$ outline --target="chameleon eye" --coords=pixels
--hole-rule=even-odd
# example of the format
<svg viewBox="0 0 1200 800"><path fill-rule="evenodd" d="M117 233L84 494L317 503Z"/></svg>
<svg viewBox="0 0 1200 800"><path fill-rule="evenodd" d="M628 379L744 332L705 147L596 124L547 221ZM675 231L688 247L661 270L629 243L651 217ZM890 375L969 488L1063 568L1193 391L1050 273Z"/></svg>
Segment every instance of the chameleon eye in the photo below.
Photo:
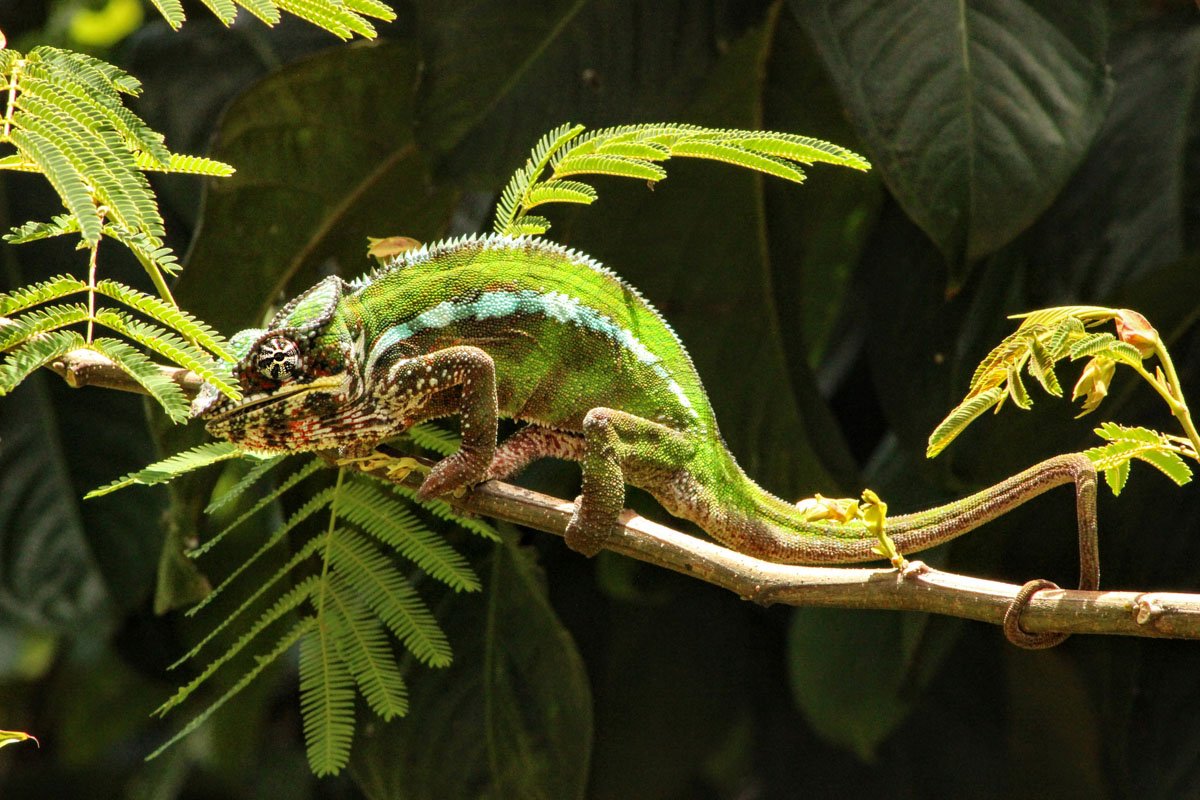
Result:
<svg viewBox="0 0 1200 800"><path fill-rule="evenodd" d="M298 345L293 341L284 337L274 337L263 342L258 351L256 358L256 365L258 373L280 383L294 378L299 371L300 363L300 355Z"/></svg>

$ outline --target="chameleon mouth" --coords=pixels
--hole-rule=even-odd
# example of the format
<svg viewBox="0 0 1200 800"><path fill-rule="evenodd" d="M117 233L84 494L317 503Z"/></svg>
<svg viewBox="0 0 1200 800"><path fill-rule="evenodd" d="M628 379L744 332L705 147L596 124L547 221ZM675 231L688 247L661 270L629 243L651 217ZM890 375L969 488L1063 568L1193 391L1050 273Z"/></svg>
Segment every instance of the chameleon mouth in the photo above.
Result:
<svg viewBox="0 0 1200 800"><path fill-rule="evenodd" d="M193 416L201 418L208 424L225 422L238 416L256 411L306 392L327 389L340 388L342 384L341 376L326 376L307 383L282 386L271 392L258 394L245 397L234 406L225 406L213 403L195 409Z"/></svg>

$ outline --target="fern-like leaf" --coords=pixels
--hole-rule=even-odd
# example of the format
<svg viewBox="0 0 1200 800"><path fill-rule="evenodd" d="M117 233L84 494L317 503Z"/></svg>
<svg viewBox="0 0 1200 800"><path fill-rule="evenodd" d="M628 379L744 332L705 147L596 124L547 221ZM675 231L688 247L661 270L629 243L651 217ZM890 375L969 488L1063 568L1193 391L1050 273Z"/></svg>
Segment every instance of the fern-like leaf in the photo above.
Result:
<svg viewBox="0 0 1200 800"><path fill-rule="evenodd" d="M0 365L0 396L10 392L31 373L59 358L72 350L86 346L83 337L72 331L59 331L51 332L28 341L11 351Z"/></svg>
<svg viewBox="0 0 1200 800"><path fill-rule="evenodd" d="M143 354L126 343L119 340L103 337L96 337L90 346L105 356L142 386L149 395L156 400L171 419L178 424L184 424L189 418L189 403L178 384L162 373L159 367Z"/></svg>
<svg viewBox="0 0 1200 800"><path fill-rule="evenodd" d="M227 343L224 338L213 329L177 307L158 298L111 280L100 280L96 286L96 292L119 302L158 322L165 327L172 329L197 346L229 361L235 360L226 351Z"/></svg>
<svg viewBox="0 0 1200 800"><path fill-rule="evenodd" d="M244 614L256 606L258 601L288 577L318 551L325 548L328 540L328 534L323 534L309 540L293 554L284 565L280 567L268 578L257 585L254 591L243 600L234 611L228 614L184 655L171 665L169 669L175 669L183 663L194 658L223 631L241 619ZM219 594L240 574L240 570L235 574L229 576L211 592L196 606L188 610L187 615L193 616ZM268 549L272 543L263 545L262 550Z"/></svg>
<svg viewBox="0 0 1200 800"><path fill-rule="evenodd" d="M43 303L60 299L81 292L86 291L88 287L86 283L71 276L62 275L0 295L0 316L8 316Z"/></svg>
<svg viewBox="0 0 1200 800"><path fill-rule="evenodd" d="M334 629L340 620L336 614L326 614L325 624L317 625L301 640L299 669L302 717L309 765L315 775L321 777L338 773L348 762L355 725L354 701L355 697L353 676L337 650Z"/></svg>
<svg viewBox="0 0 1200 800"><path fill-rule="evenodd" d="M20 244L68 234L80 233L78 221L66 215L57 215L48 222L41 222L33 221L14 228L7 234L3 236L3 240L11 244Z"/></svg>
<svg viewBox="0 0 1200 800"><path fill-rule="evenodd" d="M81 303L52 306L27 312L0 328L0 352L5 352L35 337L60 328L86 321L90 316L87 306Z"/></svg>
<svg viewBox="0 0 1200 800"><path fill-rule="evenodd" d="M1179 454L1171 438L1155 431L1140 427L1129 427L1106 421L1094 430L1098 435L1106 440L1106 444L1084 451L1097 470L1104 472L1106 481L1116 496L1123 489L1128 478L1130 461L1136 458L1153 466L1181 486L1191 480L1191 470Z"/></svg>
<svg viewBox="0 0 1200 800"><path fill-rule="evenodd" d="M393 21L396 17L396 12L390 7L378 0L344 0L345 6L351 11L363 15L389 22Z"/></svg>
<svg viewBox="0 0 1200 800"><path fill-rule="evenodd" d="M274 26L280 21L281 17L280 11L277 5L270 0L237 0L239 5L269 26Z"/></svg>
<svg viewBox="0 0 1200 800"><path fill-rule="evenodd" d="M556 165L554 173L558 176L566 176L582 174L594 174L641 179L653 182L665 179L667 170L655 163L632 157L604 154L592 155L569 155Z"/></svg>
<svg viewBox="0 0 1200 800"><path fill-rule="evenodd" d="M293 512L286 523L276 528L252 555L241 562L207 595L185 613L189 616L194 616L202 610L235 582L239 576L255 564L299 525L319 511L329 506L334 494L333 487L329 487L308 499L301 508ZM311 539L294 554L287 564L271 578L259 586L250 601L315 552Z"/></svg>
<svg viewBox="0 0 1200 800"><path fill-rule="evenodd" d="M277 487L263 497L208 541L191 551L189 555L195 558L204 554L220 543L223 539L247 520L266 508L273 503L281 496L319 470L321 466L321 462L315 459L291 474Z"/></svg>
<svg viewBox="0 0 1200 800"><path fill-rule="evenodd" d="M444 456L457 452L462 444L459 437L440 428L430 423L418 423L411 426L405 433L420 447Z"/></svg>
<svg viewBox="0 0 1200 800"><path fill-rule="evenodd" d="M1179 455L1171 450L1144 450L1136 454L1138 458L1155 467L1178 485L1183 485L1189 482L1192 476L1192 471Z"/></svg>
<svg viewBox="0 0 1200 800"><path fill-rule="evenodd" d="M97 208L90 195L87 182L60 147L44 136L34 131L16 128L10 132L10 139L28 160L34 163L55 189L73 218L78 222L83 240L94 245L100 240L101 219Z"/></svg>
<svg viewBox="0 0 1200 800"><path fill-rule="evenodd" d="M1005 389L999 386L995 386L966 400L957 407L941 422L930 436L926 453L927 457L932 458L942 451L975 419L998 404L1006 395Z"/></svg>
<svg viewBox="0 0 1200 800"><path fill-rule="evenodd" d="M164 18L172 29L178 30L186 20L186 18L181 0L150 0L154 6Z"/></svg>
<svg viewBox="0 0 1200 800"><path fill-rule="evenodd" d="M121 225L110 223L102 227L102 233L120 242L132 252L157 285L166 281L161 274L177 275L181 267L173 251L158 239L142 232L133 231Z"/></svg>
<svg viewBox="0 0 1200 800"><path fill-rule="evenodd" d="M146 171L185 174L212 177L229 177L236 171L234 167L226 163L213 159L197 156L168 153L164 161L159 161L150 157L143 152L136 155L136 163L139 169Z"/></svg>
<svg viewBox="0 0 1200 800"><path fill-rule="evenodd" d="M457 591L477 591L482 587L466 559L456 551L440 536L427 528L400 503L364 482L355 481L347 484L338 498L338 514L398 552L432 577L450 586Z"/></svg>
<svg viewBox="0 0 1200 800"><path fill-rule="evenodd" d="M679 143L672 150L672 154L719 161L758 171L798 183L803 182L805 178L804 173L784 160L772 156L759 154L737 146L701 141Z"/></svg>
<svg viewBox="0 0 1200 800"><path fill-rule="evenodd" d="M285 455L277 455L260 460L248 470L246 474L231 487L213 498L205 508L204 512L210 515L225 507L243 494L251 487L260 481L271 470L285 459Z"/></svg>
<svg viewBox="0 0 1200 800"><path fill-rule="evenodd" d="M407 581L370 542L349 530L339 530L331 541L331 560L340 572L355 586L366 602L385 624L418 659L433 666L448 666L451 660L450 647L436 621L416 592Z"/></svg>
<svg viewBox="0 0 1200 800"><path fill-rule="evenodd" d="M232 0L201 0L204 4L224 25L228 26L233 23L237 15L237 7Z"/></svg>
<svg viewBox="0 0 1200 800"><path fill-rule="evenodd" d="M310 576L283 595L248 628L223 654L211 662L189 682L180 688L153 712L156 716L162 716L185 701L190 695L222 667L254 642L259 635L307 601L317 590L319 581L316 576Z"/></svg>
<svg viewBox="0 0 1200 800"><path fill-rule="evenodd" d="M237 395L240 391L234 382L227 366L221 362L215 362L193 344L169 333L164 329L138 321L121 312L105 308L95 314L95 321L119 333L166 358L172 363L190 370L217 389L227 395Z"/></svg>
<svg viewBox="0 0 1200 800"><path fill-rule="evenodd" d="M241 676L235 684L167 741L148 756L147 760L155 758L171 746L198 728L216 711L245 688L264 670L280 658L317 625L315 619L307 617L298 622L285 634L277 642L271 650L258 656L253 667Z"/></svg>
<svg viewBox="0 0 1200 800"><path fill-rule="evenodd" d="M865 159L843 148L814 139L770 132L708 129L690 125L652 124L601 129L582 136L582 126L563 125L543 137L524 166L514 174L498 202L494 231L515 236L542 233L550 227L546 218L528 216L529 209L552 202L589 203L595 200L595 190L579 181L563 181L566 176L592 174L634 178L655 182L667 177L662 163L673 157L687 157L721 161L798 182L805 178L798 165L820 161L860 169L870 168ZM540 180L547 167L552 174L544 181Z"/></svg>
<svg viewBox="0 0 1200 800"><path fill-rule="evenodd" d="M152 485L169 481L183 474L221 462L245 456L243 452L235 445L229 442L209 442L171 456L89 492L85 495L85 499L101 496L132 485Z"/></svg>
<svg viewBox="0 0 1200 800"><path fill-rule="evenodd" d="M418 499L415 491L400 485L388 483L387 485L394 493L415 504L437 517L444 520L451 521L488 541L497 542L502 541L499 532L491 525L481 518L466 516L457 512L445 501L438 499L432 499L422 500Z"/></svg>
<svg viewBox="0 0 1200 800"><path fill-rule="evenodd" d="M596 190L590 186L581 182L568 180L555 180L533 186L528 193L525 207L529 209L542 204L555 202L566 203L589 204L595 201L598 197Z"/></svg>
<svg viewBox="0 0 1200 800"><path fill-rule="evenodd" d="M386 629L339 574L335 574L328 585L326 610L337 614L339 621L333 628L339 654L347 665L363 695L374 712L386 721L407 713L407 690L388 640Z"/></svg>

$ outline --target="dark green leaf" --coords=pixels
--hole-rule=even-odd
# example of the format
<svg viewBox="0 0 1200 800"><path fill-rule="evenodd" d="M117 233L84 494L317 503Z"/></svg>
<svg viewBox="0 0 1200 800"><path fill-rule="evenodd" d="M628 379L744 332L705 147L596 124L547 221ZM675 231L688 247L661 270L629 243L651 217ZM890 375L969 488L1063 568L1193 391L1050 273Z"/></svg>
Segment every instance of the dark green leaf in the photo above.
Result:
<svg viewBox="0 0 1200 800"><path fill-rule="evenodd" d="M868 154L905 210L931 237L953 266L952 283L963 280L967 264L998 249L1028 227L1055 197L1078 164L1101 123L1111 90L1105 60L1108 30L1104 6L1055 0L942 0L913 4L868 0L791 0L789 5L812 35L868 148Z"/></svg>
<svg viewBox="0 0 1200 800"><path fill-rule="evenodd" d="M547 602L541 576L531 554L510 542L496 547L484 580L486 597L456 599L443 621L458 654L449 670L422 671L411 677L411 716L398 722L378 726L356 746L351 763L355 780L371 800L390 798L517 797L561 800L583 797L591 743L591 698L584 667L570 637Z"/></svg>
<svg viewBox="0 0 1200 800"><path fill-rule="evenodd" d="M277 72L242 95L224 114L214 155L239 167L232 178L212 184L208 193L204 228L189 254L189 264L174 292L181 305L220 329L233 330L257 323L279 295L304 288L331 263L347 276L355 276L371 267L366 255L367 236L406 234L427 242L443 229L454 194L429 189L425 160L412 137L413 100L411 93L417 72L416 50L395 41L330 51ZM262 220L278 220L280 224L262 224Z"/></svg>

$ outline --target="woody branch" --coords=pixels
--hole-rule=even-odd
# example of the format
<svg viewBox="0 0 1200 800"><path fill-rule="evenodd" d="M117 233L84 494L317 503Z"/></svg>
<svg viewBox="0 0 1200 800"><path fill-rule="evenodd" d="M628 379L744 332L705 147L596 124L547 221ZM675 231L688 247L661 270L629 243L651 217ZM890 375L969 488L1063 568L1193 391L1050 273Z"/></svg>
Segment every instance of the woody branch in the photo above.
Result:
<svg viewBox="0 0 1200 800"><path fill-rule="evenodd" d="M626 510L621 517L621 531L606 547L611 551L703 580L760 604L924 611L1000 625L1020 586L927 568L903 575L891 568L810 567L778 564L757 559L651 521ZM1030 633L1061 632L1200 639L1200 593L1058 590L1038 591L1022 614L1021 626ZM572 513L571 502L492 480L449 502L460 509L562 536ZM143 394L144 389L101 355L87 349L70 352L48 366L74 387L94 386ZM162 367L163 373L193 395L202 381L188 370ZM414 488L421 482L417 474L392 479L382 467L372 473Z"/></svg>

